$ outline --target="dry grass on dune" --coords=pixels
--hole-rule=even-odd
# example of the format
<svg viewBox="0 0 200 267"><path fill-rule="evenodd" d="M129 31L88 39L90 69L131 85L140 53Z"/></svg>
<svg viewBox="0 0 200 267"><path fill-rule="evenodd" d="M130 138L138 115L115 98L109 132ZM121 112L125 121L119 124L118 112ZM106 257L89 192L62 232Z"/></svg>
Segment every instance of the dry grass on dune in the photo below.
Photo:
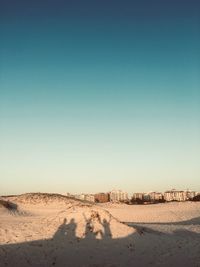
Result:
<svg viewBox="0 0 200 267"><path fill-rule="evenodd" d="M72 204L78 204L90 205L90 203L83 201L74 199L74 198L59 194L55 193L25 193L27 194L23 194L14 196L10 196L4 197L6 200L10 200L21 204L36 204L40 203L47 204L55 203Z"/></svg>

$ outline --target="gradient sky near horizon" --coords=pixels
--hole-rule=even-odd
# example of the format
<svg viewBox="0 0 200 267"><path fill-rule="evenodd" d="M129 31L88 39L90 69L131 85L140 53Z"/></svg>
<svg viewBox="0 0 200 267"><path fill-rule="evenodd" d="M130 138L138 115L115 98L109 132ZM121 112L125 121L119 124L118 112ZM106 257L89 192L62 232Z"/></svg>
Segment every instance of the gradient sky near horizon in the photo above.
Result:
<svg viewBox="0 0 200 267"><path fill-rule="evenodd" d="M188 188L200 191L200 16L200 2L191 0L185 1L168 0L150 1L103 1L64 1L59 0L23 1L0 0L0 194L14 194L26 192L95 192L121 189L129 192L157 190L163 191L171 188L184 189Z"/></svg>

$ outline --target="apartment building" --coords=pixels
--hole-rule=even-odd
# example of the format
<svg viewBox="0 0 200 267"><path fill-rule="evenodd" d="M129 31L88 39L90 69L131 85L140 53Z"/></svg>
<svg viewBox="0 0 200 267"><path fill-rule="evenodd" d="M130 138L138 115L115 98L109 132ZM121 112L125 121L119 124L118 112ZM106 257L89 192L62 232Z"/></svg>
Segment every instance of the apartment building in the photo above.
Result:
<svg viewBox="0 0 200 267"><path fill-rule="evenodd" d="M164 198L162 193L160 192L150 192L146 194L149 196L149 200L152 201L158 201L158 202L162 200L164 199L162 198Z"/></svg>
<svg viewBox="0 0 200 267"><path fill-rule="evenodd" d="M173 190L166 191L164 194L164 199L167 201L185 201L187 200L187 196L185 191L172 189Z"/></svg>
<svg viewBox="0 0 200 267"><path fill-rule="evenodd" d="M110 197L110 201L113 202L121 202L128 201L128 193L121 190L113 190L109 193Z"/></svg>
<svg viewBox="0 0 200 267"><path fill-rule="evenodd" d="M85 201L94 202L95 202L95 198L93 194L80 194L73 196L77 199Z"/></svg>
<svg viewBox="0 0 200 267"><path fill-rule="evenodd" d="M109 194L107 193L98 193L94 195L95 201L95 202L100 203L102 203L109 202L110 198L109 199Z"/></svg>
<svg viewBox="0 0 200 267"><path fill-rule="evenodd" d="M196 191L188 190L188 189L185 191L186 195L186 199L189 200L194 198L197 194L197 192Z"/></svg>
<svg viewBox="0 0 200 267"><path fill-rule="evenodd" d="M81 200L85 200L85 195L83 194L77 194L73 196L76 197L74 198Z"/></svg>
<svg viewBox="0 0 200 267"><path fill-rule="evenodd" d="M132 199L133 200L145 200L145 193L134 193Z"/></svg>
<svg viewBox="0 0 200 267"><path fill-rule="evenodd" d="M86 194L85 197L85 201L94 202L95 202L95 196L92 194Z"/></svg>

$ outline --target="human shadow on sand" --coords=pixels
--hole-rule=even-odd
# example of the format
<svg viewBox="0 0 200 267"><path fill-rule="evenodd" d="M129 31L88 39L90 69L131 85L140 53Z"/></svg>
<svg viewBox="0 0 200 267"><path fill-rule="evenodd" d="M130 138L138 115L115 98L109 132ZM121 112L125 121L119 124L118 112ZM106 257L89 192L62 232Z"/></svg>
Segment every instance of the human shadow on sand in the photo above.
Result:
<svg viewBox="0 0 200 267"><path fill-rule="evenodd" d="M55 232L52 238L44 240L40 240L13 244L4 244L0 245L0 267L24 267L33 266L48 267L52 266L65 267L119 267L135 266L139 267L154 266L178 266L179 264L183 267L194 266L199 266L198 258L199 246L191 247L194 242L200 241L200 234L182 229L177 229L171 234L167 234L155 231L149 232L145 230L142 234L139 230L128 236L121 238L113 238L111 231L110 222L105 219L98 222L102 225L103 231L96 233L91 219L86 219L84 236L81 238L76 235L77 223L74 218L68 221L65 217L62 223ZM193 249L193 254L186 253ZM99 240L97 237L98 233L100 236Z"/></svg>

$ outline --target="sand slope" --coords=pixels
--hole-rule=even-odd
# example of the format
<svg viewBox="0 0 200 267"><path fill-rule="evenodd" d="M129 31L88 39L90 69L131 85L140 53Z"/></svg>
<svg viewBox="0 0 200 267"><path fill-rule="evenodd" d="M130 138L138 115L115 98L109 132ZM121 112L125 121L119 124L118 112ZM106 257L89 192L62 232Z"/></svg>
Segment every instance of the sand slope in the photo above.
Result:
<svg viewBox="0 0 200 267"><path fill-rule="evenodd" d="M70 199L57 195L28 194L17 197L8 198L19 212L15 213L7 211L5 205L0 208L0 267L7 266L25 267L26 266L86 266L100 267L109 266L177 266L200 266L200 203L176 203L163 205L139 206L113 205L93 205ZM182 217L180 221L180 213Z"/></svg>

